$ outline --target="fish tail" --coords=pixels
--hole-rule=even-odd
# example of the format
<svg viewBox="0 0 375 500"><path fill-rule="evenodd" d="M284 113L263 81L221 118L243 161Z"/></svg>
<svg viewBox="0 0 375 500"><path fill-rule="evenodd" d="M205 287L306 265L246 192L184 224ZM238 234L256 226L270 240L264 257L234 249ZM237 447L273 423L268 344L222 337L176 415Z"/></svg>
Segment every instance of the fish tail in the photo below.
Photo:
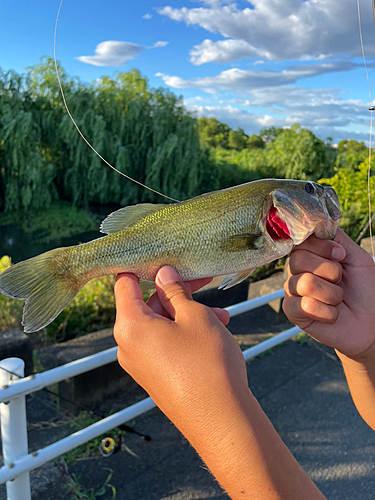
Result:
<svg viewBox="0 0 375 500"><path fill-rule="evenodd" d="M67 248L58 248L11 266L0 274L0 292L10 297L26 299L23 312L22 324L26 333L39 331L53 321L62 310L71 302L81 289L87 280L79 281L72 276L67 265Z"/></svg>

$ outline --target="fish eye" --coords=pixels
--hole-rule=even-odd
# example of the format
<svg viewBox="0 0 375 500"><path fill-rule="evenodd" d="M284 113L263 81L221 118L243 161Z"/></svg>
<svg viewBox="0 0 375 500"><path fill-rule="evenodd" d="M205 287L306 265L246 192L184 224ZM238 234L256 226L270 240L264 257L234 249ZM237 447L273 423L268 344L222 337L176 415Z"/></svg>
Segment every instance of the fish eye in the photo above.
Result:
<svg viewBox="0 0 375 500"><path fill-rule="evenodd" d="M305 186L305 191L310 194L313 194L315 190L313 185L310 183L306 183Z"/></svg>

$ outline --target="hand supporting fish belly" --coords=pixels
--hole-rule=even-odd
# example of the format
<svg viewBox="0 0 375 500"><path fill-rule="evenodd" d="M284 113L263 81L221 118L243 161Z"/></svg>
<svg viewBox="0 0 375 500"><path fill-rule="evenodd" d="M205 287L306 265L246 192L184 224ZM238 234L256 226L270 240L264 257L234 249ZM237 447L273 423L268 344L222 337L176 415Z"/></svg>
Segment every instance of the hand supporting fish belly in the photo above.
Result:
<svg viewBox="0 0 375 500"><path fill-rule="evenodd" d="M106 218L101 225L101 230L106 236L81 245L55 249L12 266L0 274L0 292L11 297L26 299L22 322L25 332L36 332L52 322L61 311L70 303L87 282L94 278L113 273L132 272L151 286L159 268L165 265L173 266L184 281L227 274L219 288L228 288L242 281L258 267L284 256L313 233L319 238L330 239L335 237L341 215L337 193L330 187L325 187L313 182L290 180L265 179L202 195L186 201L173 204L143 204L122 208Z"/></svg>

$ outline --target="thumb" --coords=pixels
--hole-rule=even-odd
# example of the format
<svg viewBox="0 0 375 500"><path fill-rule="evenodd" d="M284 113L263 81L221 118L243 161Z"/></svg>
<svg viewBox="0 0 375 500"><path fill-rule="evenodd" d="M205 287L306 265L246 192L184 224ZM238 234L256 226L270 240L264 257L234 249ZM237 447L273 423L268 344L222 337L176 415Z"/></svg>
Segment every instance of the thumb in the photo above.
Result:
<svg viewBox="0 0 375 500"><path fill-rule="evenodd" d="M157 273L155 281L157 292L160 302L163 307L171 317L173 319L175 319L177 310L185 305L188 305L188 302L193 300L189 292L182 281L180 277L173 267L168 266L164 266Z"/></svg>

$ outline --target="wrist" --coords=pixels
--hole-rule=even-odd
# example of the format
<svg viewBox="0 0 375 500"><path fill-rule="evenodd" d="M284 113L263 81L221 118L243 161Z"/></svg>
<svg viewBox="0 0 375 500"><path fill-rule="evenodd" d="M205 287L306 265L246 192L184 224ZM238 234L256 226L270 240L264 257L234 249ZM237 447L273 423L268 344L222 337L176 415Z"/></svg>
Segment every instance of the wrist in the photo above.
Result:
<svg viewBox="0 0 375 500"><path fill-rule="evenodd" d="M375 341L371 346L361 353L357 355L349 356L341 352L337 349L335 349L337 355L343 364L344 368L357 372L363 372L371 374L375 374Z"/></svg>

